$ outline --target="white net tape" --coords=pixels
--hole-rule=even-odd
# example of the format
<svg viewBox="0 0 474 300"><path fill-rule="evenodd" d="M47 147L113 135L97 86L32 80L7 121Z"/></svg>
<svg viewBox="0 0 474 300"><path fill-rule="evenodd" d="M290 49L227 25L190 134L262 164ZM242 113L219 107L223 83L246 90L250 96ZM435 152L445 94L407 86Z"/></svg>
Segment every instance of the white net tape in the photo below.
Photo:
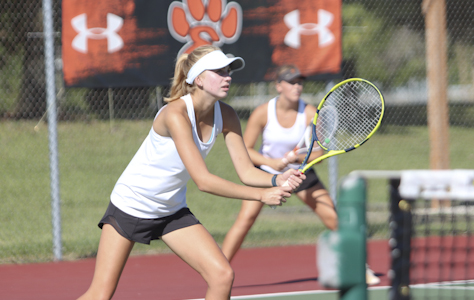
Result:
<svg viewBox="0 0 474 300"><path fill-rule="evenodd" d="M358 176L363 178L382 179L401 179L399 190L401 196L410 199L415 199L417 198L429 200L435 198L439 200L459 200L474 201L474 170L460 169L454 169L452 170L403 170L399 171L395 170L388 171L380 170L359 170L351 172L349 176Z"/></svg>
<svg viewBox="0 0 474 300"><path fill-rule="evenodd" d="M474 170L460 170L407 170L401 172L401 181L399 189L400 195L405 198L416 198L429 199L436 198L440 200L447 199L445 200L453 199L474 201Z"/></svg>

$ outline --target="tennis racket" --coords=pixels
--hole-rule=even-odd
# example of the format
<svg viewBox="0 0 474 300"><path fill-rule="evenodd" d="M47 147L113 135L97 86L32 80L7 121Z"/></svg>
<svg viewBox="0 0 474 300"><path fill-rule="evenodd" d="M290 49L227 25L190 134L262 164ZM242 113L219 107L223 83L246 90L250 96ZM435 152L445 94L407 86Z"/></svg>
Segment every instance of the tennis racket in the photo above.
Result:
<svg viewBox="0 0 474 300"><path fill-rule="evenodd" d="M354 150L358 148L369 140L380 126L385 111L383 96L377 87L372 83L364 79L358 78L352 78L343 81L334 86L326 95L319 104L311 126L312 128L311 140L308 148L308 152L299 168L300 173L304 173L315 164L327 158ZM308 161L312 151L314 143L328 152L312 161ZM287 180L284 185L289 185Z"/></svg>

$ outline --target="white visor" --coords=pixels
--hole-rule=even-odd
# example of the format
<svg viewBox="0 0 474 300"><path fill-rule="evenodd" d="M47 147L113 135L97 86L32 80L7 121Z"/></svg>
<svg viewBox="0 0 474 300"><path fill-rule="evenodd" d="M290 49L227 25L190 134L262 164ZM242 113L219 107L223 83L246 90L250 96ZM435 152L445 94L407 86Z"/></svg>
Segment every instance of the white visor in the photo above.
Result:
<svg viewBox="0 0 474 300"><path fill-rule="evenodd" d="M231 71L237 71L242 69L245 65L244 60L240 57L230 57L226 56L223 52L219 50L214 51L209 53L204 56L195 63L188 72L186 82L192 85L196 77L206 70L216 70L221 69L227 66L230 66Z"/></svg>

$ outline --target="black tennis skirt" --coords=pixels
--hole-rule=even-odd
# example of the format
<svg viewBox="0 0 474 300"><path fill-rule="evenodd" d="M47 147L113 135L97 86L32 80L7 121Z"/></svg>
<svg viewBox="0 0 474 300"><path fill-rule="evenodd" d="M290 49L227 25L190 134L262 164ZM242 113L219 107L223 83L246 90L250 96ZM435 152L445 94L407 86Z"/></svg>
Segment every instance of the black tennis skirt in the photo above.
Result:
<svg viewBox="0 0 474 300"><path fill-rule="evenodd" d="M198 224L200 224L199 220L195 217L187 207L181 209L173 215L155 219L143 219L132 216L120 210L111 201L103 217L98 225L101 229L105 223L112 225L119 234L132 241L145 244L150 244L150 241L158 239L162 236L175 230Z"/></svg>

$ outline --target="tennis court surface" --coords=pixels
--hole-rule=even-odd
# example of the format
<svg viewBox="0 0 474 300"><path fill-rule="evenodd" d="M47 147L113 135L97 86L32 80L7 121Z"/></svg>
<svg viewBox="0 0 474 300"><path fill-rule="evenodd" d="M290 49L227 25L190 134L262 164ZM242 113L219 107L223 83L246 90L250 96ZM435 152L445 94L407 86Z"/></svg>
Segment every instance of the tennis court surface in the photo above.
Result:
<svg viewBox="0 0 474 300"><path fill-rule="evenodd" d="M232 264L235 271L235 279L232 297L246 296L244 299L274 298L279 299L337 299L337 293L326 289L319 285L316 264L316 245L305 245L271 248L254 248L242 249L235 258ZM159 255L134 256L129 259L113 300L138 299L203 299L206 289L206 284L197 273L173 254L163 254ZM76 299L88 288L94 271L95 259L86 259L81 261L0 266L0 299L17 300L35 299L42 300ZM369 263L381 280L380 286L388 286L386 272L389 268L389 252L386 240L368 242Z"/></svg>
<svg viewBox="0 0 474 300"><path fill-rule="evenodd" d="M312 245L284 247L242 249L236 257L233 263L236 276L231 299L315 300L339 300L338 291L323 288L318 282L318 276L315 264L315 255L316 247ZM200 276L174 254L162 254L160 255L134 256L129 259L113 300L148 299L203 299L207 287ZM75 299L88 288L94 269L95 259L85 259L78 261L0 266L0 299L17 300L54 300ZM369 288L369 300L388 299L388 289L389 281L387 274L390 267L389 249L387 240L370 240L368 244L368 262L381 281L379 285ZM412 295L419 299L474 299L474 281L466 288L466 281L457 286L456 282L444 284L427 284L412 286Z"/></svg>

